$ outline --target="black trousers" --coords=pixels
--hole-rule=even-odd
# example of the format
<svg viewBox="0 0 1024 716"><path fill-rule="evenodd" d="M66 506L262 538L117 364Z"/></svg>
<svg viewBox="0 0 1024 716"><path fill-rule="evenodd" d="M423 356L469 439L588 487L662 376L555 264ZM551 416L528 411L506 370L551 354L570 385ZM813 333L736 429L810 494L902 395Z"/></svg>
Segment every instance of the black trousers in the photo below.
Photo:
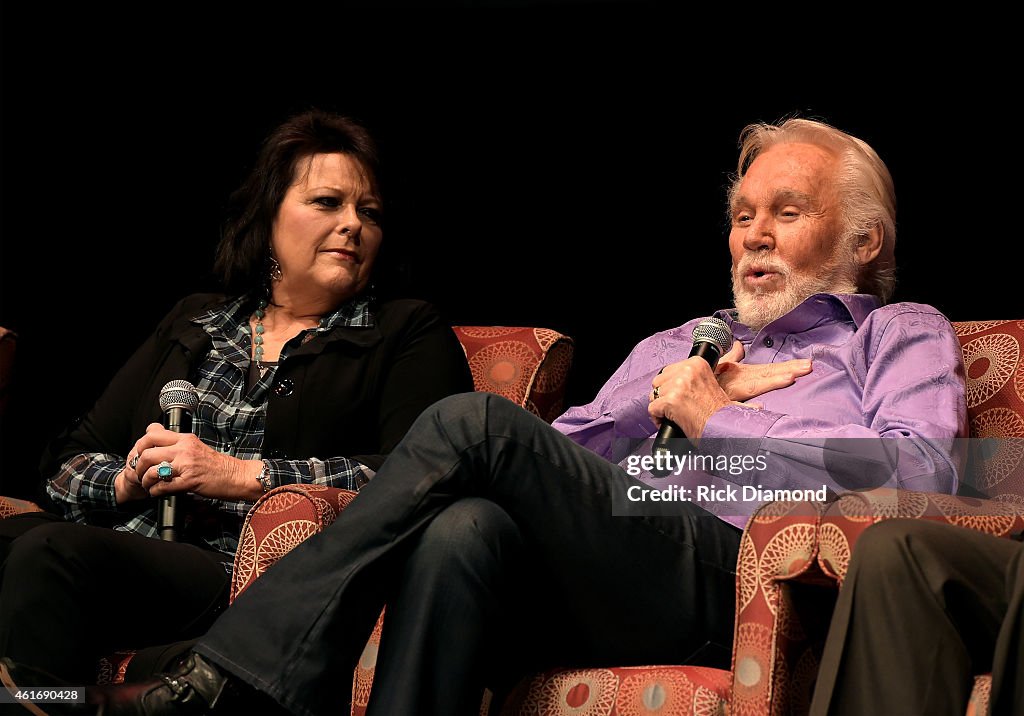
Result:
<svg viewBox="0 0 1024 716"><path fill-rule="evenodd" d="M58 515L47 512L28 512L0 519L0 566L5 562L14 541L33 528L43 525L64 522ZM2 579L2 571L0 571L0 579Z"/></svg>
<svg viewBox="0 0 1024 716"><path fill-rule="evenodd" d="M369 707L371 714L477 714L485 670L496 668L495 654L526 656L512 659L524 669L556 663L575 666L659 663L728 663L733 629L736 560L741 531L687 502L656 516L613 516L612 496L634 482L621 468L582 448L539 419L506 400L488 393L470 393L447 398L426 409L374 478L332 526L296 547L240 596L196 646L197 651L272 697L296 714L333 715L345 704L352 671L383 603L388 602L382 644ZM493 642L496 616L509 617L504 642Z"/></svg>
<svg viewBox="0 0 1024 716"><path fill-rule="evenodd" d="M95 683L97 659L120 649L138 649L196 637L204 633L226 605L231 582L223 564L224 554L187 544L171 543L109 529L64 522L41 516L18 516L0 529L0 543L7 551L0 573L0 654L47 671L69 684L84 685Z"/></svg>
<svg viewBox="0 0 1024 716"><path fill-rule="evenodd" d="M848 572L835 609L820 668L811 711L812 715L885 714L965 715L975 675L992 672L992 714L1019 714L1024 706L1024 548L1020 542L948 525L922 520L893 519L869 527L856 543Z"/></svg>

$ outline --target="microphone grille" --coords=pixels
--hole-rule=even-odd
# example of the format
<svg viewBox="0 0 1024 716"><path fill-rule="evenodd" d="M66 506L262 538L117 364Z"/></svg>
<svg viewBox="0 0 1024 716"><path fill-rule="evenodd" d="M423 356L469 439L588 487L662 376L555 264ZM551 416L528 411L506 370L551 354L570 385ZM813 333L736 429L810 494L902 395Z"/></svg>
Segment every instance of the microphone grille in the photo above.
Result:
<svg viewBox="0 0 1024 716"><path fill-rule="evenodd" d="M729 327L723 320L713 317L711 317L700 322L693 330L692 339L694 343L701 342L711 343L719 348L719 353L723 354L727 352L731 346L733 341L733 336Z"/></svg>
<svg viewBox="0 0 1024 716"><path fill-rule="evenodd" d="M161 410L165 412L171 408L177 407L187 409L190 413L194 413L198 405L198 392L194 385L184 380L172 380L165 384L159 393L159 402Z"/></svg>

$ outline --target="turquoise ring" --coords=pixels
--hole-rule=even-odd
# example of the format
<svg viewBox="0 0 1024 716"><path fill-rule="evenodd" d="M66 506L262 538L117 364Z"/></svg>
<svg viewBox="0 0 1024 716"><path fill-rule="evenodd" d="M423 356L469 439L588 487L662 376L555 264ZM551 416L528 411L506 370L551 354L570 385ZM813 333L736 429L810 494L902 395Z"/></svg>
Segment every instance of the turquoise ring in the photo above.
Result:
<svg viewBox="0 0 1024 716"><path fill-rule="evenodd" d="M167 461L163 461L158 465L157 474L161 480L168 481L172 478L172 467L171 463Z"/></svg>

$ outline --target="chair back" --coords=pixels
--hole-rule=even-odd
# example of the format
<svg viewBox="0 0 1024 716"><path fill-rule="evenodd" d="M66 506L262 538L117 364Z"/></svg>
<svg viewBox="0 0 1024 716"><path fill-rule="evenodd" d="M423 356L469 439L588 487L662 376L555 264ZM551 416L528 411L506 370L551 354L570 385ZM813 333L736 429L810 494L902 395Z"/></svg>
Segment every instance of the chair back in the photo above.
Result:
<svg viewBox="0 0 1024 716"><path fill-rule="evenodd" d="M455 326L454 330L466 354L474 381L475 390L495 393L509 399L550 423L563 412L566 383L574 354L574 344L571 338L552 329L531 327L475 326Z"/></svg>
<svg viewBox="0 0 1024 716"><path fill-rule="evenodd" d="M970 434L969 467L965 474L965 492L972 494L978 493L996 499L1024 505L1024 366L1021 347L1024 343L1024 321L1015 320L953 322L953 326L961 344L966 376L967 403Z"/></svg>

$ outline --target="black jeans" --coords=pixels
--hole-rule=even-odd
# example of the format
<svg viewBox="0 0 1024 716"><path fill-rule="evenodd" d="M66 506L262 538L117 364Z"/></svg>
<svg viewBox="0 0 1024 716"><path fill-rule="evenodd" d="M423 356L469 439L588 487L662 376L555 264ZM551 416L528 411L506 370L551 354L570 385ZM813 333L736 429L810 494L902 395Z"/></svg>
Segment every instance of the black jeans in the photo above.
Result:
<svg viewBox="0 0 1024 716"><path fill-rule="evenodd" d="M613 517L612 494L633 482L621 468L580 447L535 416L500 397L480 392L448 397L427 409L364 490L330 527L297 546L240 596L198 643L196 650L299 714L335 715L347 699L351 673L383 604L388 601L381 655L369 706L370 713L476 714L481 694L480 666L493 667L488 655L512 644L485 644L496 614L513 614L520 649L533 663L518 662L522 668L558 663L574 666L709 662L711 653L728 657L733 632L735 567L741 531L688 503L659 516ZM396 652L402 653L400 668L391 660ZM452 544L440 544L445 534L453 535Z"/></svg>
<svg viewBox="0 0 1024 716"><path fill-rule="evenodd" d="M44 670L75 686L96 683L98 659L120 649L136 649L196 637L205 632L226 605L231 581L223 565L225 554L187 544L172 543L109 529L28 516L7 527L25 527L24 533L10 541L0 575L0 654Z"/></svg>

